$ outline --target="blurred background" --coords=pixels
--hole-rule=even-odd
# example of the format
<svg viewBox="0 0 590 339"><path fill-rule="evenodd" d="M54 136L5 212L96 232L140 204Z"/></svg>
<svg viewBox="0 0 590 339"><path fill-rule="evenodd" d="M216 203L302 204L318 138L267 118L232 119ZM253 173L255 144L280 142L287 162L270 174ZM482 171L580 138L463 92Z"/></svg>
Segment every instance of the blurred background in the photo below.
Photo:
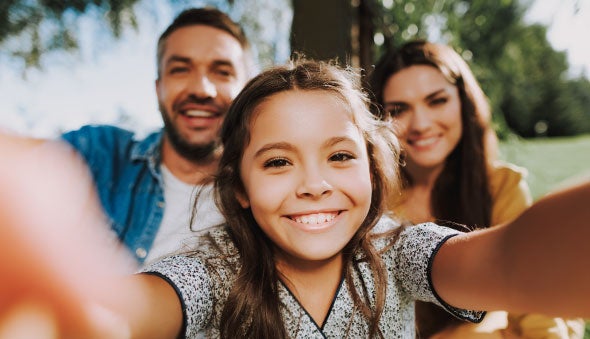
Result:
<svg viewBox="0 0 590 339"><path fill-rule="evenodd" d="M0 5L0 128L31 136L54 138L64 131L77 128L84 124L113 124L134 130L141 135L161 126L154 86L156 74L155 49L157 38L178 12L187 7L211 5L227 12L243 25L253 43L260 68L287 61L293 51L301 51L312 57L337 60L367 70L384 51L410 39L423 38L452 45L470 65L490 100L495 127L502 140L502 158L530 169L529 182L536 198L555 188L590 176L590 47L585 36L590 30L590 0L419 0L201 0L3 0Z"/></svg>

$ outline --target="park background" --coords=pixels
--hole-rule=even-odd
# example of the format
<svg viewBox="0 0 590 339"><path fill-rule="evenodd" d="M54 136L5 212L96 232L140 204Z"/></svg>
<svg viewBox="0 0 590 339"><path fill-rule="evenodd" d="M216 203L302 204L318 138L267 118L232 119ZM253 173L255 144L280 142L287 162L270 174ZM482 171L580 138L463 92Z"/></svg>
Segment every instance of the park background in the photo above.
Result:
<svg viewBox="0 0 590 339"><path fill-rule="evenodd" d="M590 178L590 47L585 36L590 30L590 1L585 0L316 0L61 0L2 0L0 11L0 129L36 137L55 138L62 132L88 124L113 124L136 131L139 137L161 126L154 86L156 75L155 54L157 37L183 8L209 5L218 7L243 25L254 46L259 68L286 62L293 51L302 51L309 57L333 59L367 70L384 51L411 39L423 38L452 45L470 65L490 100L495 128L501 139L501 158L529 169L528 181L535 199L553 190ZM584 338L590 338L589 325Z"/></svg>

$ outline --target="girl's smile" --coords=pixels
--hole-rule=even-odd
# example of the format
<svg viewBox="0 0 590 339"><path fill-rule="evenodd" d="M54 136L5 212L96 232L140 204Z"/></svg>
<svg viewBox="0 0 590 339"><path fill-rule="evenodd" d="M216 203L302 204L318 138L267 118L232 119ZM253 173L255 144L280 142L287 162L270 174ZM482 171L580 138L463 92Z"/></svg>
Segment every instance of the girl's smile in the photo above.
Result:
<svg viewBox="0 0 590 339"><path fill-rule="evenodd" d="M304 231L313 232L322 232L324 231L336 223L336 220L340 214L341 211L334 211L332 212L326 212L310 213L295 215L289 215L286 217L294 222L294 226L299 228Z"/></svg>
<svg viewBox="0 0 590 339"><path fill-rule="evenodd" d="M371 201L372 188L367 149L363 136L353 121L351 111L346 99L324 90L290 90L272 95L257 106L250 121L250 140L244 150L240 171L246 194L238 198L243 208L250 208L259 226L280 250L293 259L309 261L340 259L340 252L355 234L367 215Z"/></svg>

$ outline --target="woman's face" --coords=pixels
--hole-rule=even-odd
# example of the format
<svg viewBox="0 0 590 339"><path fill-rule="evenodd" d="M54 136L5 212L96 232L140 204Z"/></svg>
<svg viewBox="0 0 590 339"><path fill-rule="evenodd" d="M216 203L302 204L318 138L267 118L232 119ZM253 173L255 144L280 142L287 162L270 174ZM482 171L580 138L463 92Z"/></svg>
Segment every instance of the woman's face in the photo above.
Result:
<svg viewBox="0 0 590 339"><path fill-rule="evenodd" d="M458 88L449 82L436 67L425 65L415 65L404 69L393 75L388 79L384 87L383 94L384 108L391 113L392 121L398 136L407 155L408 169L412 175L412 169L423 170L429 170L442 169L446 159L457 145L462 135L461 105Z"/></svg>
<svg viewBox="0 0 590 339"><path fill-rule="evenodd" d="M364 138L352 120L349 108L337 96L325 91L306 91L292 90L272 95L258 106L250 125L251 139L244 151L240 168L246 195L238 198L243 208L250 207L256 221L264 232L281 251L283 263L296 262L298 266L303 263L336 262L340 260L342 248L349 242L366 217L370 207L372 187L368 156Z"/></svg>

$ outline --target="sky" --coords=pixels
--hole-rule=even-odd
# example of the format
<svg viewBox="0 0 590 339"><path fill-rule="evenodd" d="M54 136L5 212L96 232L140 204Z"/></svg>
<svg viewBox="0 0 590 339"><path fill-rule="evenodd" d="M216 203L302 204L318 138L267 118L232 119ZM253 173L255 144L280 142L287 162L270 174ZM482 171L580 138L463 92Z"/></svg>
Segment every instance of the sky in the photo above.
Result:
<svg viewBox="0 0 590 339"><path fill-rule="evenodd" d="M60 132L75 129L85 124L113 124L136 131L140 136L162 126L154 88L155 74L155 52L156 38L171 21L175 14L173 9L163 6L156 8L158 16L153 16L155 0L151 7L138 8L139 30L126 30L120 40L100 36L97 32L105 31L103 26L93 20L81 20L79 29L81 36L91 37L78 53L73 55L62 53L53 54L45 60L44 70L28 70L24 80L22 71L8 60L0 58L0 130L6 130L34 137L51 138L58 136ZM536 0L525 18L529 22L539 22L549 26L548 37L555 49L567 51L572 74L579 74L584 70L590 76L590 45L582 35L590 30L590 0ZM288 30L291 18L287 11L284 20L273 20L282 25L266 30L272 33L282 32L275 62L285 61L288 56ZM271 4L279 3L271 0Z"/></svg>
<svg viewBox="0 0 590 339"><path fill-rule="evenodd" d="M79 52L73 55L65 52L52 54L44 61L42 70L29 69L24 80L21 67L10 60L0 58L0 130L41 138L55 138L62 132L78 128L86 124L114 124L137 132L140 136L160 127L162 123L155 91L156 67L156 43L159 36L185 6L174 8L159 0L142 0L135 8L139 29L126 29L120 39L113 39L105 28L103 22L98 22L91 17L81 19L78 29L82 45ZM236 2L231 12L222 6L224 0L193 0L189 3L194 7L212 4L225 11L236 21L250 10L256 10L256 15L263 18L267 24L254 37L246 31L255 49L254 41L272 41L276 62L285 62L289 56L289 32L292 15L290 7L284 4L291 0L268 0L263 9L251 9L247 1Z"/></svg>
<svg viewBox="0 0 590 339"><path fill-rule="evenodd" d="M579 75L583 70L589 78L590 76L590 46L587 35L590 30L590 1L586 0L535 0L525 18L529 22L539 22L549 26L548 39L556 50L566 51L570 65L574 67L569 71L574 75Z"/></svg>

